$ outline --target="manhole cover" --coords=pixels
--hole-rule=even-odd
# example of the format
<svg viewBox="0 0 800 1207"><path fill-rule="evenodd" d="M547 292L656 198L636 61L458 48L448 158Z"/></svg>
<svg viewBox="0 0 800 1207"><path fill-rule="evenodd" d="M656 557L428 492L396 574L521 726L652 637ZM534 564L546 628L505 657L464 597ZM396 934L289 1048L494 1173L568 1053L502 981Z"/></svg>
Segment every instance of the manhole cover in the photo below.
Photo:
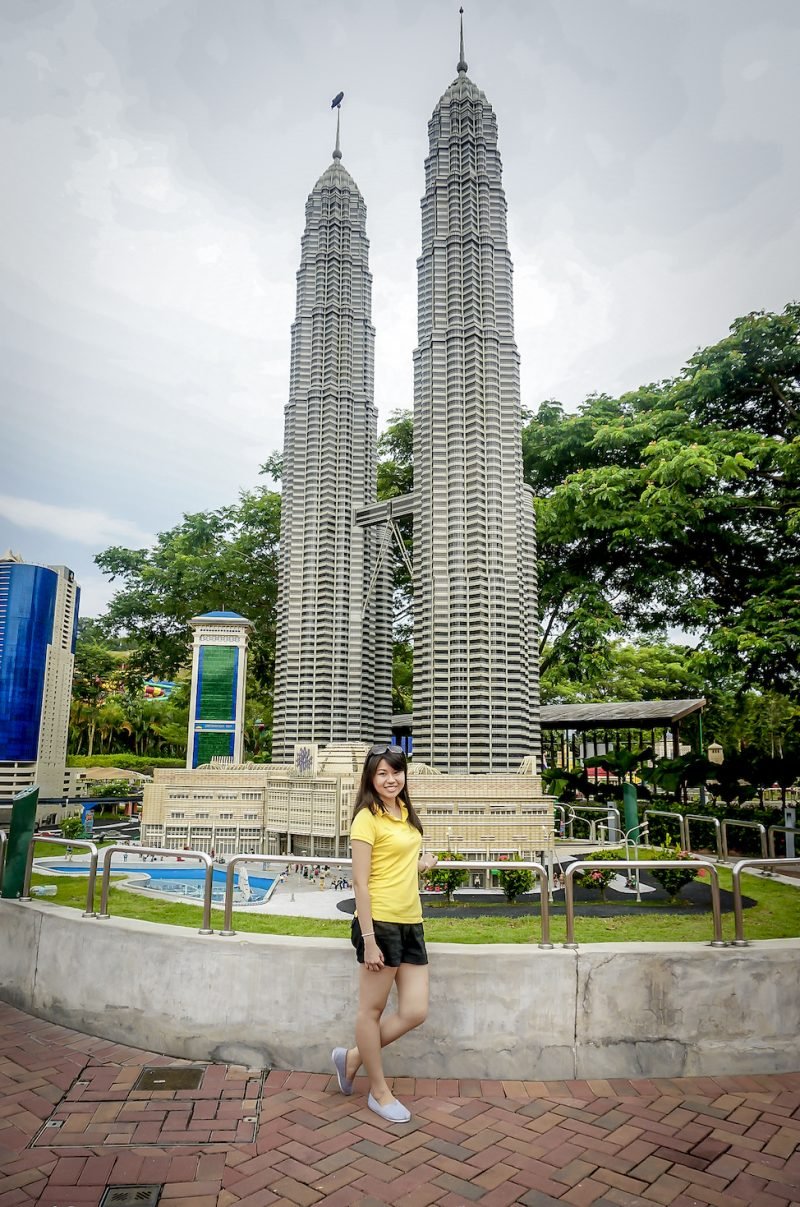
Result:
<svg viewBox="0 0 800 1207"><path fill-rule="evenodd" d="M128 1207L133 1204L139 1207L154 1207L158 1204L162 1189L162 1184L153 1184L151 1185L129 1185L109 1186L104 1193L100 1203L100 1207Z"/></svg>
<svg viewBox="0 0 800 1207"><path fill-rule="evenodd" d="M166 1091L195 1089L200 1086L205 1069L199 1068L177 1066L175 1067L150 1067L143 1070L133 1087L134 1090L151 1091Z"/></svg>

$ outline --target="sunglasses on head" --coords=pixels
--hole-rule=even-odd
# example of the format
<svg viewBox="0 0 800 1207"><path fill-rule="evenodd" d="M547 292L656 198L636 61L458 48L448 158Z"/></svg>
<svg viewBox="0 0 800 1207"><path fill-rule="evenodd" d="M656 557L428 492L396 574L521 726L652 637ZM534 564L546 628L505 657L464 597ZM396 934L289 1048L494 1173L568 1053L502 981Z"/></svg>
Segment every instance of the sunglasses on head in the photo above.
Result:
<svg viewBox="0 0 800 1207"><path fill-rule="evenodd" d="M369 755L383 755L388 753L392 754L405 756L405 752L401 746L392 744L377 744L370 747Z"/></svg>

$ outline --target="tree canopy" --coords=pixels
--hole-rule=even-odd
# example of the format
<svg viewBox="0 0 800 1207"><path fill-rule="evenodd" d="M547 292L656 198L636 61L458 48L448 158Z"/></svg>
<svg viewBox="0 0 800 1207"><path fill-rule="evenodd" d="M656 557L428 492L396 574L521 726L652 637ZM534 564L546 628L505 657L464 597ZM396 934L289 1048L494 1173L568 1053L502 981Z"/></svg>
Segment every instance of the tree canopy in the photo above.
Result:
<svg viewBox="0 0 800 1207"><path fill-rule="evenodd" d="M616 398L591 397L571 416L552 400L542 405L523 431L525 475L536 493L543 634L543 666L558 660L576 677L602 666L612 634L662 633L668 625L686 630L725 670L765 689L791 693L797 691L800 652L800 305L789 305L781 315L757 313L735 321L726 340L694 354L680 376Z"/></svg>
<svg viewBox="0 0 800 1207"><path fill-rule="evenodd" d="M122 580L102 622L109 633L127 633L133 638L130 668L169 679L186 663L191 641L190 618L208 611L226 609L239 612L255 623L249 660L253 673L264 689L271 690L273 683L278 544L280 528L280 494L264 488L242 493L238 503L208 512L185 515L179 525L158 536L154 549L139 550L111 547L94 560L113 581Z"/></svg>
<svg viewBox="0 0 800 1207"><path fill-rule="evenodd" d="M736 320L721 342L696 352L677 376L616 397L593 395L570 414L555 400L544 401L527 419L522 434L525 479L534 490L538 540L543 695L549 700L648 699L712 693L712 730L734 744L753 739L773 755L797 732L800 665L800 304L790 304L779 314L757 312ZM221 607L236 610L253 619L251 744L267 751L273 679L280 493L265 488L243 493L235 505L185 516L148 550L108 549L95 560L119 587L104 618L81 629L76 687L86 709L98 706L96 689L112 666L114 637L129 644L128 672L171 677L188 661L191 616ZM379 442L378 497L390 498L413 490L413 419L410 411L396 411ZM395 709L412 708L411 582L399 555L395 559ZM279 480L282 458L274 452L263 471ZM409 519L400 522L409 547L413 536ZM686 644L667 639L668 632L684 636Z"/></svg>

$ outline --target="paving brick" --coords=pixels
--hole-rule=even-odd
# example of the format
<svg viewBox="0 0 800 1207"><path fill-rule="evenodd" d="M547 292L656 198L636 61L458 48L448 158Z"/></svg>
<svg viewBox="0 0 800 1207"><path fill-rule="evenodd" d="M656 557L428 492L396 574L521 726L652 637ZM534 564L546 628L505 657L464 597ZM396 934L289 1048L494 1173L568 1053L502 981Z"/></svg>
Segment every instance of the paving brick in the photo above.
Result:
<svg viewBox="0 0 800 1207"><path fill-rule="evenodd" d="M642 1198L646 1201L661 1204L667 1207L682 1193L688 1184L686 1180L677 1177L669 1173L665 1173L658 1178L646 1189L642 1193Z"/></svg>
<svg viewBox="0 0 800 1207"><path fill-rule="evenodd" d="M395 1201L394 1207L428 1207L432 1204L440 1201L445 1197L446 1191L441 1187L431 1185L427 1186L421 1186L415 1190L405 1194ZM350 1204L344 1204L344 1207L350 1207Z"/></svg>
<svg viewBox="0 0 800 1207"><path fill-rule="evenodd" d="M608 1187L592 1178L587 1178L568 1189L561 1197L560 1202L571 1204L575 1207L590 1207L603 1197Z"/></svg>
<svg viewBox="0 0 800 1207"><path fill-rule="evenodd" d="M612 1187L632 1193L641 1195L649 1186L649 1182L608 1169L598 1167L592 1175L594 1179Z"/></svg>
<svg viewBox="0 0 800 1207"><path fill-rule="evenodd" d="M574 1159L561 1169L550 1173L550 1177L553 1181L563 1183L567 1186L572 1186L593 1173L597 1165L581 1159Z"/></svg>
<svg viewBox="0 0 800 1207"><path fill-rule="evenodd" d="M0 1163L7 1176L0 1192L0 1207L32 1207L69 1190L75 1207L96 1205L105 1183L167 1182L165 1200L200 1207L308 1207L321 1200L335 1207L390 1205L458 1207L476 1200L490 1207L563 1203L578 1207L690 1206L778 1207L800 1200L800 1075L560 1082L394 1081L412 1105L414 1120L401 1128L382 1126L366 1111L363 1097L341 1098L328 1074L272 1072L265 1079L257 1140L242 1116L257 1113L260 1078L239 1067L207 1066L200 1092L136 1093L131 1088L141 1067L173 1062L30 1019L0 1003ZM65 1125L25 1148L64 1093L72 1095L54 1113ZM11 1017L20 1025L12 1043L3 1021Z"/></svg>
<svg viewBox="0 0 800 1207"><path fill-rule="evenodd" d="M555 1207L560 1201L544 1193L536 1190L531 1190L517 1200L521 1204L525 1205L525 1207Z"/></svg>
<svg viewBox="0 0 800 1207"><path fill-rule="evenodd" d="M783 1170L758 1162L752 1162L748 1168L748 1172L754 1177L762 1178L766 1181L789 1187L800 1192L800 1173L795 1173L785 1169Z"/></svg>
<svg viewBox="0 0 800 1207"><path fill-rule="evenodd" d="M308 1207L322 1198L321 1194L308 1186L287 1176L273 1183L270 1189L272 1193L284 1197L299 1207ZM262 1200L257 1196L248 1196L251 1201L252 1207L258 1207ZM247 1207L248 1199L240 1200Z"/></svg>

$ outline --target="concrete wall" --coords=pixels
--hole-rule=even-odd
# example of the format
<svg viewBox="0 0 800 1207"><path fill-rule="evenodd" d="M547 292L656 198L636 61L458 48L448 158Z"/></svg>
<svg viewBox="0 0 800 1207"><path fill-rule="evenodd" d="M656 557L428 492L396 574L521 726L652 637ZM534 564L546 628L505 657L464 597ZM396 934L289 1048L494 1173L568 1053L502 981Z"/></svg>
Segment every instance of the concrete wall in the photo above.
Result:
<svg viewBox="0 0 800 1207"><path fill-rule="evenodd" d="M800 1070L800 994L796 991L800 940L770 940L745 949L713 949L700 944L607 944L549 951L515 945L431 944L431 1009L426 1025L386 1051L387 1072L420 1076L542 1079L701 1075ZM0 903L0 998L34 1014L90 1034L181 1057L328 1072L331 1047L352 1042L357 975L353 951L348 941L255 935L201 937L191 930L124 919L83 919L77 912L37 903Z"/></svg>

